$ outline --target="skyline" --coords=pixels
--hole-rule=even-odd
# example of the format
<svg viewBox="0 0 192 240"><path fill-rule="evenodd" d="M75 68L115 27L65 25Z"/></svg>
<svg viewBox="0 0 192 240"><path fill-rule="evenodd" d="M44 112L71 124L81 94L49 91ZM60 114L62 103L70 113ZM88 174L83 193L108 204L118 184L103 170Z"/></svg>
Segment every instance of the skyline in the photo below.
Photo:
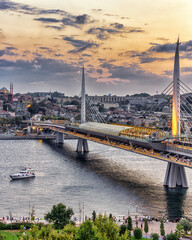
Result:
<svg viewBox="0 0 192 240"><path fill-rule="evenodd" d="M145 92L152 94L163 91L172 80L174 56L178 34L180 34L180 57L181 79L191 88L192 61L192 41L190 37L190 11L192 3L186 0L166 1L138 0L136 4L133 0L126 1L122 0L118 2L112 0L92 2L87 0L57 1L20 0L14 1L0 0L1 25L0 38L1 42L0 55L1 87L9 87L10 82L14 82L14 92L53 91L60 91L68 95L79 95L81 87L81 68L84 63L86 75L86 92L90 95L98 95L109 94L124 95Z"/></svg>

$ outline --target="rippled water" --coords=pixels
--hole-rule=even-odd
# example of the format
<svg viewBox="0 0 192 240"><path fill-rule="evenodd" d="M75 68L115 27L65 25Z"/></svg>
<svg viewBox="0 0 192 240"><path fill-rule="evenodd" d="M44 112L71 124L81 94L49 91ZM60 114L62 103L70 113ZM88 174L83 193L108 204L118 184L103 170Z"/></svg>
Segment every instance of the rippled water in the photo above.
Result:
<svg viewBox="0 0 192 240"><path fill-rule="evenodd" d="M178 217L183 215L192 217L192 184L191 169L186 169L189 185L189 189L185 190L180 188L173 190L169 190L163 187L164 176L167 164L165 162L153 159L140 155L95 143L89 142L90 153L86 154L79 154L75 153L77 140L66 140L64 146L57 145L53 142L31 141L13 141L0 141L0 217L8 215L10 210L15 217L28 215L29 200L32 207L34 205L36 216L41 217L51 209L52 205L57 204L61 202L68 206L72 207L77 217L79 210L79 203L85 205L85 214L91 215L92 211L116 215L135 214L145 214L153 216L166 216L170 218ZM10 173L15 173L21 168L26 166L34 168L36 175L35 179L31 179L11 181L9 177Z"/></svg>

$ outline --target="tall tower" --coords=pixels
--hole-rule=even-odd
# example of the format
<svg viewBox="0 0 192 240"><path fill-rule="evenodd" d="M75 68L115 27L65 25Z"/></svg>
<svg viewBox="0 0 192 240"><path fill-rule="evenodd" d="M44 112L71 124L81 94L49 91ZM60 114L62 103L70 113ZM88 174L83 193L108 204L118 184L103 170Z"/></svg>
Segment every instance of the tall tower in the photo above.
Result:
<svg viewBox="0 0 192 240"><path fill-rule="evenodd" d="M10 91L8 95L8 100L11 104L13 101L13 83L10 83Z"/></svg>
<svg viewBox="0 0 192 240"><path fill-rule="evenodd" d="M81 95L81 124L84 124L86 121L86 112L85 95L85 80L84 67L83 65L82 72L82 78ZM77 146L77 150L75 151L79 152L83 152L81 151L88 152L89 152L87 139L79 138L78 141Z"/></svg>
<svg viewBox="0 0 192 240"><path fill-rule="evenodd" d="M176 47L176 48L174 64L173 83L173 95L172 116L172 135L175 136L180 136L180 76L179 55L179 47L180 43L179 42L179 37L178 39ZM168 186L170 188L174 188L178 185L183 187L186 188L188 187L187 179L184 167L174 163L170 162L168 162L167 168L164 181L164 186Z"/></svg>
<svg viewBox="0 0 192 240"><path fill-rule="evenodd" d="M85 101L85 76L84 71L84 67L83 65L82 72L82 81L81 96L81 124L86 122L86 113L85 104L86 106Z"/></svg>
<svg viewBox="0 0 192 240"><path fill-rule="evenodd" d="M13 83L10 83L10 93L13 97Z"/></svg>
<svg viewBox="0 0 192 240"><path fill-rule="evenodd" d="M179 44L180 46L179 37L177 41L174 64L173 84L173 97L172 114L172 135L175 136L180 136L180 74L179 57Z"/></svg>

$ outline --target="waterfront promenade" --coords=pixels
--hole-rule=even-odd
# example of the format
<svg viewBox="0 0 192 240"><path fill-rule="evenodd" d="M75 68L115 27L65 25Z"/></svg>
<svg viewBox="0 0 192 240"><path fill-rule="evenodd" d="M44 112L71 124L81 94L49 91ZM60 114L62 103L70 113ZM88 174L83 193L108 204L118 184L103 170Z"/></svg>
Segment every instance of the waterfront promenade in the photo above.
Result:
<svg viewBox="0 0 192 240"><path fill-rule="evenodd" d="M160 235L160 221L155 221L151 220L153 221L148 221L149 230L147 234L145 234L144 229L144 221L139 221L138 223L138 227L142 229L143 233L143 237L149 238L148 237L152 235L150 234L156 233ZM177 223L176 222L168 221L164 221L165 236L166 235L175 232ZM33 223L40 223L49 224L46 220L38 218L36 218L34 222L33 220ZM19 219L15 219L12 221L12 223L17 222L21 223L25 222L29 222L28 221L27 217L23 222L23 219L21 218ZM72 220L76 223L75 224L77 227L81 225L81 224L75 216ZM118 221L118 217L116 217L116 221L115 221L119 226L125 223L124 222L123 220ZM5 224L10 224L11 222L10 220L4 220L3 222L2 218L0 218L0 222L7 223ZM134 219L133 222L133 228L136 228L136 223Z"/></svg>

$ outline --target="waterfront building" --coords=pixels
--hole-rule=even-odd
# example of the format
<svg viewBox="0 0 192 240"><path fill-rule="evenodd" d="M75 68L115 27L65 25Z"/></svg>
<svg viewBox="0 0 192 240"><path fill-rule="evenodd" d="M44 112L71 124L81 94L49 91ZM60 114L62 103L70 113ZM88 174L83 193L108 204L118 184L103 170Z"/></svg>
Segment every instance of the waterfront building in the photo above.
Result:
<svg viewBox="0 0 192 240"><path fill-rule="evenodd" d="M125 97L124 96L108 95L100 96L94 95L96 96L88 96L88 100L89 100L94 103L117 103L123 101L125 101Z"/></svg>

